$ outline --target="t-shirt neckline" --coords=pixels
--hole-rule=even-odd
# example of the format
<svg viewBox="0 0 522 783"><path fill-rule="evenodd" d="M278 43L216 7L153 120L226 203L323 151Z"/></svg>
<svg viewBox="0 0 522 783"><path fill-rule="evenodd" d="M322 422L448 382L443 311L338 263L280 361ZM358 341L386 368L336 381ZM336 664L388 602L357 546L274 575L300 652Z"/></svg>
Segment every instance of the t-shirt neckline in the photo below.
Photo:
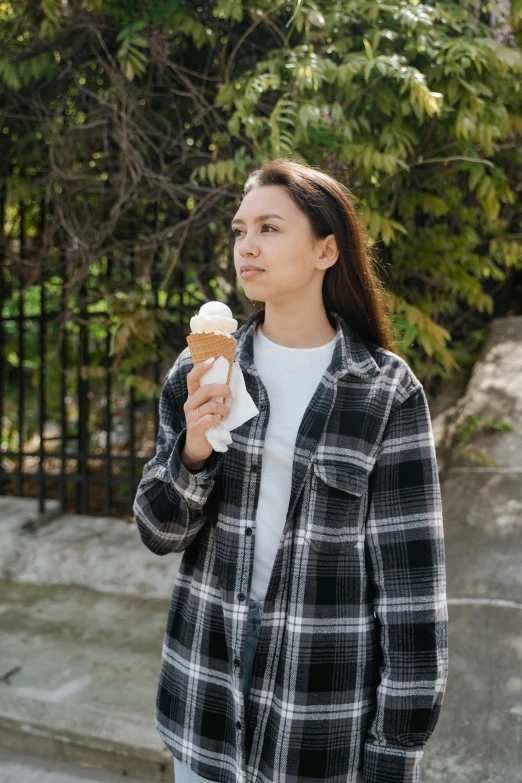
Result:
<svg viewBox="0 0 522 783"><path fill-rule="evenodd" d="M316 352L327 348L334 344L337 338L337 334L327 343L320 346L309 348L297 348L280 345L272 341L263 334L259 327L256 331L260 339L271 347L285 351L288 351L300 353Z"/></svg>

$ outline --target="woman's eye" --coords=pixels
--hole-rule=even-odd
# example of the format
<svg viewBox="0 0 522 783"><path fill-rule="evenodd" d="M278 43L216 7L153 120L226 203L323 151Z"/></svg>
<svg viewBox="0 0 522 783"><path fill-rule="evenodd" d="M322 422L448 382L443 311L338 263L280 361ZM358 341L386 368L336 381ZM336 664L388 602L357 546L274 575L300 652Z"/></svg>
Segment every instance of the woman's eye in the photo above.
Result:
<svg viewBox="0 0 522 783"><path fill-rule="evenodd" d="M235 237L239 236L240 233L242 233L241 230L232 228L231 231L232 236ZM263 224L261 228L263 229L267 228L272 229L277 232L277 230L275 227L268 224Z"/></svg>

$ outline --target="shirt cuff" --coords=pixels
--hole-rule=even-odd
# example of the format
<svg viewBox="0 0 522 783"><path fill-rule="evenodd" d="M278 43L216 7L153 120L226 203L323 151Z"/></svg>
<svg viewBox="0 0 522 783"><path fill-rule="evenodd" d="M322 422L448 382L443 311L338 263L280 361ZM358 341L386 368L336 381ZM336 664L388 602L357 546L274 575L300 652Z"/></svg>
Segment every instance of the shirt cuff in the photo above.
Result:
<svg viewBox="0 0 522 783"><path fill-rule="evenodd" d="M221 466L225 452L213 451L207 459L202 470L196 473L191 473L181 460L181 455L186 439L186 427L179 434L174 444L169 460L169 469L173 487L176 491L187 503L191 507L195 509L202 509L213 487L216 475Z"/></svg>
<svg viewBox="0 0 522 783"><path fill-rule="evenodd" d="M394 747L377 745L367 741L364 751L363 783L404 783L420 783L420 764L423 754L423 748Z"/></svg>

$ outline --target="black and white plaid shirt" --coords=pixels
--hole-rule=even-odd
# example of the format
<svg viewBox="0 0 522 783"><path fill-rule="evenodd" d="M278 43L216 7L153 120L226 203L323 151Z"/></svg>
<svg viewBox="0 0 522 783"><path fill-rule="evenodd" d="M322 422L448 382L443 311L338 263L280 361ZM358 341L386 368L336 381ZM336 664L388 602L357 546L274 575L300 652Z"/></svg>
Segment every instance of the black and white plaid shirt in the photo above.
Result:
<svg viewBox="0 0 522 783"><path fill-rule="evenodd" d="M437 723L445 691L448 666L446 582L442 506L432 427L424 388L406 362L396 355L364 340L337 312L330 311L331 324L338 327L333 358L311 400L299 427L294 454L291 497L265 600L246 714L243 699L243 654L247 624L264 440L270 411L268 395L254 364L253 334L265 315L261 309L234 333L246 387L261 412L235 430L227 452L212 452L202 472L192 474L179 459L186 433L183 405L187 397L186 374L194 367L188 348L182 351L164 381L160 402L160 422L155 456L145 465L133 507L142 542L155 554L184 553L173 591L164 641L155 713L156 728L173 755L202 777L221 783L408 783L419 781L422 752Z"/></svg>

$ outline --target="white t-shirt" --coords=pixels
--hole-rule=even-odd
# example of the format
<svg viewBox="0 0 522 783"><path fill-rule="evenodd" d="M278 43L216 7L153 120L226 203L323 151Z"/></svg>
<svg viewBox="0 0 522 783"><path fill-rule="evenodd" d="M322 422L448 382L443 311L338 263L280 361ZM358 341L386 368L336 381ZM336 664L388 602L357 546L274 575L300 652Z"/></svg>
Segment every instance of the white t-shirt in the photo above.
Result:
<svg viewBox="0 0 522 783"><path fill-rule="evenodd" d="M268 339L258 328L254 333L254 364L269 395L270 412L263 452L260 491L256 516L255 545L251 597L259 601L264 601L277 551L285 524L291 492L292 469L296 439L300 424L312 397L332 359L336 337L324 345L309 349L291 348L279 345Z"/></svg>

